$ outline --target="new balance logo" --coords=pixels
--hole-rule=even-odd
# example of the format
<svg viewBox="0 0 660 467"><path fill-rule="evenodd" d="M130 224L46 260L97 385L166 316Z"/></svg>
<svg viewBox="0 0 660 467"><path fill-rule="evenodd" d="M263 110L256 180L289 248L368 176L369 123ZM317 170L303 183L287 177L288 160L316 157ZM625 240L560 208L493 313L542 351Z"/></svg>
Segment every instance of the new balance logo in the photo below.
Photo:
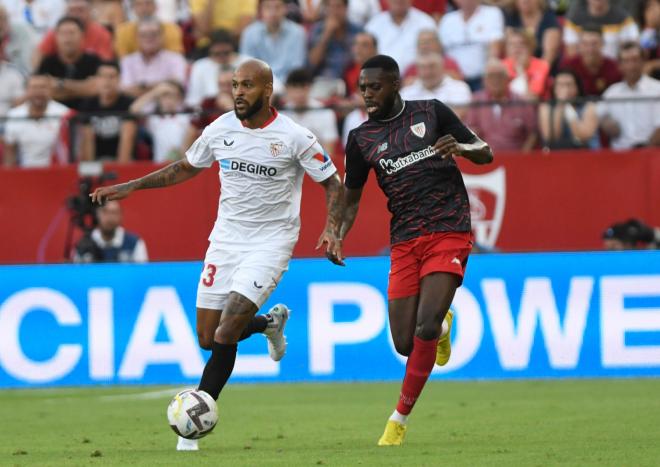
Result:
<svg viewBox="0 0 660 467"><path fill-rule="evenodd" d="M234 140L230 140L229 142L225 139L223 139L224 145L228 147L230 147L234 144Z"/></svg>
<svg viewBox="0 0 660 467"><path fill-rule="evenodd" d="M383 142L378 148L377 153L379 154L388 149L388 142Z"/></svg>
<svg viewBox="0 0 660 467"><path fill-rule="evenodd" d="M461 265L461 261L456 257L452 259L451 263L455 263L456 264Z"/></svg>

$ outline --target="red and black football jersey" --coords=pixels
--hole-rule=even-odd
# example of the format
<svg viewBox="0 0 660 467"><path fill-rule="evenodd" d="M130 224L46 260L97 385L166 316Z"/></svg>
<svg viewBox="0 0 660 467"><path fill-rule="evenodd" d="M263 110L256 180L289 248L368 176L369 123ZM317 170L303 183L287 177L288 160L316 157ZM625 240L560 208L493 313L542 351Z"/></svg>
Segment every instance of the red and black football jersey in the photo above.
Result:
<svg viewBox="0 0 660 467"><path fill-rule="evenodd" d="M390 236L393 244L435 232L451 231L466 232L471 230L468 195L460 172L452 157L443 159L434 153L432 147L440 137L450 133L460 143L475 143L476 137L446 105L437 100L416 101L404 101L403 112L388 120L369 120L350 132L346 150L346 166L345 187L350 188L360 188L366 183L370 169L374 169L378 183L388 199L388 208L391 213Z"/></svg>

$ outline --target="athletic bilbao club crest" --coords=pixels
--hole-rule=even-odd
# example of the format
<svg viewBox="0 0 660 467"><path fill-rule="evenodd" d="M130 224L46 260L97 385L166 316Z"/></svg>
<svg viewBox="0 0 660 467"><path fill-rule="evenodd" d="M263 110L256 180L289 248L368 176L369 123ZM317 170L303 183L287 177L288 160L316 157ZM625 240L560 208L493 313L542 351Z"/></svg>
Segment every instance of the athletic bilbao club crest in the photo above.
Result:
<svg viewBox="0 0 660 467"><path fill-rule="evenodd" d="M424 121L410 126L411 131L417 136L417 137L422 138L424 137L426 130Z"/></svg>
<svg viewBox="0 0 660 467"><path fill-rule="evenodd" d="M270 150L273 157L276 157L284 153L285 147L284 143L280 141L277 141L270 144Z"/></svg>
<svg viewBox="0 0 660 467"><path fill-rule="evenodd" d="M491 247L495 246L502 224L506 198L506 176L504 167L499 167L493 171L479 175L462 174L468 192L470 205L472 225L476 241L484 246Z"/></svg>

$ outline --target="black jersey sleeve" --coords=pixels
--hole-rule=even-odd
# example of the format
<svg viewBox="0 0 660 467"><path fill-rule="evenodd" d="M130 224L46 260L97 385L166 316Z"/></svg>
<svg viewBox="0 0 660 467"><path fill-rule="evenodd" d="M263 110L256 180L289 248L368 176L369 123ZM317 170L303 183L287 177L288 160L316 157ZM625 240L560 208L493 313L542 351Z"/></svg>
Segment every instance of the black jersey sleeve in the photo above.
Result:
<svg viewBox="0 0 660 467"><path fill-rule="evenodd" d="M346 148L345 177L344 183L347 188L352 189L360 188L364 186L368 178L370 167L368 163L365 160L358 145L355 130L352 130L349 134Z"/></svg>
<svg viewBox="0 0 660 467"><path fill-rule="evenodd" d="M446 105L438 100L434 99L433 102L438 124L437 130L440 135L451 134L460 143L472 143L476 141L476 136L468 127L464 125L455 113Z"/></svg>

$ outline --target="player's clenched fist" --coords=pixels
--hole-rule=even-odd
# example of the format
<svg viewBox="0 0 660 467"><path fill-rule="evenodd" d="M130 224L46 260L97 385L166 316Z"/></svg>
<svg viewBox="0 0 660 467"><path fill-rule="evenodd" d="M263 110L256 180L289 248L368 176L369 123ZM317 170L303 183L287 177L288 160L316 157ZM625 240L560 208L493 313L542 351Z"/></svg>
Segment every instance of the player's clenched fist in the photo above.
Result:
<svg viewBox="0 0 660 467"><path fill-rule="evenodd" d="M443 159L452 155L456 155L458 156L462 155L462 145L456 141L456 139L450 133L438 139L433 147L438 155L440 155Z"/></svg>
<svg viewBox="0 0 660 467"><path fill-rule="evenodd" d="M327 244L325 256L334 264L344 266L344 257L342 253L342 241L331 231L325 230L320 237L315 248L319 249L323 244Z"/></svg>

